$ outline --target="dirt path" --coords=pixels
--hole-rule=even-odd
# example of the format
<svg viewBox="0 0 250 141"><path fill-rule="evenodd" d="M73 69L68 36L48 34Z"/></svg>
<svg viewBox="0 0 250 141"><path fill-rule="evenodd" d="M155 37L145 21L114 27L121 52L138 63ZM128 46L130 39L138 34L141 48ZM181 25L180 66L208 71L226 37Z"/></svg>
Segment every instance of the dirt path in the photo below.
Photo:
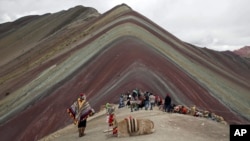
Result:
<svg viewBox="0 0 250 141"><path fill-rule="evenodd" d="M127 141L128 139L131 141L153 141L151 140L160 141L164 141L168 140L175 141L186 141L190 140L195 141L229 141L229 126L210 120L203 118L193 117L191 116L172 113L173 114L166 113L155 109L152 111L148 111L142 110L134 112L130 112L130 110L126 108L122 108L117 110L116 111L118 121L130 115L137 118L146 118L150 119L154 121L156 131L153 134L137 136L120 138L114 137L107 133L103 133L103 131L108 129L108 126L106 122L106 115L103 111L88 119L86 131L86 136L79 138L78 135L77 127L72 124L63 129L60 130L40 140L43 141L78 141L82 140L93 141L107 140L114 141L118 140L121 141Z"/></svg>

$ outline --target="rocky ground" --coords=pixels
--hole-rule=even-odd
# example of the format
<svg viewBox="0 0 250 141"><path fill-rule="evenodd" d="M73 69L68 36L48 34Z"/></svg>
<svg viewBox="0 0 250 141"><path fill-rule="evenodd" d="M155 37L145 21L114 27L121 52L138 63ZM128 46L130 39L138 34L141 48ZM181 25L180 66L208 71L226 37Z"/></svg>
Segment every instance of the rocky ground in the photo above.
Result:
<svg viewBox="0 0 250 141"><path fill-rule="evenodd" d="M129 140L134 141L153 141L151 140L164 141L168 140L175 141L221 141L229 141L229 125L225 125L208 119L196 117L174 113L166 113L161 111L156 108L152 111L140 110L141 111L130 112L130 109L124 108L116 110L116 114L118 121L123 119L128 116L132 116L138 118L146 118L150 119L154 122L156 131L153 134L137 136L119 138L115 137L109 133L103 133L103 131L108 129L108 126L106 122L106 116L105 111L101 111L92 117L88 118L87 127L85 133L87 134L83 137L79 138L77 128L74 124L68 126L49 135L39 141L70 141L74 140L77 141L83 140L94 141L107 140L114 141L118 140L123 141Z"/></svg>

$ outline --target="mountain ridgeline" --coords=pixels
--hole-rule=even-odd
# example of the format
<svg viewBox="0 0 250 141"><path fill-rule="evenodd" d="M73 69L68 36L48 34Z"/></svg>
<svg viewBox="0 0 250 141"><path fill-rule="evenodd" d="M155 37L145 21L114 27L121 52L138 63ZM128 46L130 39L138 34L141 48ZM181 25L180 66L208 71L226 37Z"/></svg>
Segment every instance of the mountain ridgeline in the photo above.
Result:
<svg viewBox="0 0 250 141"><path fill-rule="evenodd" d="M136 88L149 91L162 97L169 93L175 103L190 106L195 105L200 109L207 110L221 116L230 124L250 123L250 93L250 60L230 52L219 52L194 46L179 39L149 19L138 13L125 4L121 4L102 14L93 8L81 6L77 6L68 10L51 14L27 16L12 22L5 23L0 25L0 121L0 135L2 140L36 140L70 124L71 120L67 115L66 110L78 96L80 92L86 93L88 101L97 112L104 103L118 103L120 94Z"/></svg>

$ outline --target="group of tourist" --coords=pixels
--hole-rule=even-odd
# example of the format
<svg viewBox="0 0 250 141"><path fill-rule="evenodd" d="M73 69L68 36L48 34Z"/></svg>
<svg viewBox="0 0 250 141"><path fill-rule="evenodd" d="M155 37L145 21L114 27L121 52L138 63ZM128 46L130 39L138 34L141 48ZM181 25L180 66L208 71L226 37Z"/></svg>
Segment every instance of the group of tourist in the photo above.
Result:
<svg viewBox="0 0 250 141"><path fill-rule="evenodd" d="M153 110L153 107L158 106L158 107L162 107L165 112L171 112L171 98L169 94L167 94L165 98L163 98L148 91L143 91L138 89L134 89L131 93L129 90L126 94L121 94L119 100L119 104L118 108L126 107L130 107L131 111L131 112L136 111L137 111L144 108L146 110Z"/></svg>
<svg viewBox="0 0 250 141"><path fill-rule="evenodd" d="M189 107L184 105L177 105L173 103L169 93L166 94L165 98L163 98L159 96L147 91L143 91L138 89L134 89L131 93L129 90L126 94L121 94L119 102L119 108L125 107L129 107L131 110L131 112L141 110L139 109L152 110L156 106L161 110L165 112L172 113L176 113L185 114L197 117L202 117L210 119L219 122L226 123L223 118L224 117L219 116L214 113L210 112L206 110L201 110L194 106Z"/></svg>

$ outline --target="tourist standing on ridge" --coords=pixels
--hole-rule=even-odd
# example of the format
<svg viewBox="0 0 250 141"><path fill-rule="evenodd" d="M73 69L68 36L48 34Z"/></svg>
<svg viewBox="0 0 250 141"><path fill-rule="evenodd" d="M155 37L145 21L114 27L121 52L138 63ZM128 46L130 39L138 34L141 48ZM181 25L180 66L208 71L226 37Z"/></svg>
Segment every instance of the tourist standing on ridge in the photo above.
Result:
<svg viewBox="0 0 250 141"><path fill-rule="evenodd" d="M155 106L155 96L151 93L149 97L150 105L150 110L153 110L153 106Z"/></svg>
<svg viewBox="0 0 250 141"><path fill-rule="evenodd" d="M146 110L148 110L149 106L149 92L146 92L144 95L145 109Z"/></svg>
<svg viewBox="0 0 250 141"><path fill-rule="evenodd" d="M165 112L170 112L171 104L171 97L167 94L165 98L164 105Z"/></svg>
<svg viewBox="0 0 250 141"><path fill-rule="evenodd" d="M124 107L124 97L122 93L119 99L119 107L117 108L121 108Z"/></svg>
<svg viewBox="0 0 250 141"><path fill-rule="evenodd" d="M127 97L127 100L126 107L130 108L131 104L131 96L130 93Z"/></svg>

